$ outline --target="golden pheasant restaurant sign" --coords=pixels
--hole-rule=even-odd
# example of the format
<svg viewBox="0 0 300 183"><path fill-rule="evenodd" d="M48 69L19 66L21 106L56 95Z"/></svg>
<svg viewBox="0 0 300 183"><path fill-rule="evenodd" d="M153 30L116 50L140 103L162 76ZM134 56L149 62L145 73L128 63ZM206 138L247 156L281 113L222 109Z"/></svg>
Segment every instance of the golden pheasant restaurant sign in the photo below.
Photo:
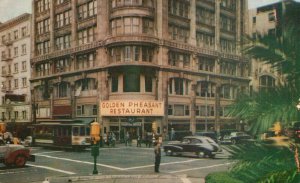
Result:
<svg viewBox="0 0 300 183"><path fill-rule="evenodd" d="M100 115L103 116L164 116L164 102L162 101L148 100L110 100L108 101L101 101L100 106Z"/></svg>

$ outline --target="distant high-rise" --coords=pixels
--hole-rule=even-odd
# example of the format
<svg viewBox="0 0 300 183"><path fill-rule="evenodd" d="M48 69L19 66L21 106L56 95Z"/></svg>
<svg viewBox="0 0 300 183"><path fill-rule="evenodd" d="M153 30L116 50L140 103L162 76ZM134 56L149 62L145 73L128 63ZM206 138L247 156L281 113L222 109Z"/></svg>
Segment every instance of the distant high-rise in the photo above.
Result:
<svg viewBox="0 0 300 183"><path fill-rule="evenodd" d="M103 126L104 132L113 131L121 137L128 130L133 138L152 131L152 122L157 123L157 133L165 133L173 127L177 132L182 131L218 130L222 128L235 128L239 121L225 116L225 111L239 93L248 91L248 76L249 62L242 57L241 50L242 37L245 31L244 24L247 7L245 0L112 0L33 0L32 44L32 78L31 82L36 109L36 118L39 123L46 120L58 121L63 119L80 120L87 122L97 118Z"/></svg>

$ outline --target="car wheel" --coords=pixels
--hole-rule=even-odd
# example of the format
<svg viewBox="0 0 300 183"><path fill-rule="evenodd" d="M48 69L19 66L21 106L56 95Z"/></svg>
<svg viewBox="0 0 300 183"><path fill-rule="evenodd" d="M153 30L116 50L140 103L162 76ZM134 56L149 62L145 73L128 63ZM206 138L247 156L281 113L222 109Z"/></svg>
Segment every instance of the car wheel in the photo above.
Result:
<svg viewBox="0 0 300 183"><path fill-rule="evenodd" d="M234 139L231 140L232 144L236 144L236 140Z"/></svg>
<svg viewBox="0 0 300 183"><path fill-rule="evenodd" d="M206 155L205 152L201 151L200 152L196 152L196 156L199 158L205 158Z"/></svg>
<svg viewBox="0 0 300 183"><path fill-rule="evenodd" d="M173 154L172 150L168 150L165 152L167 156L173 156Z"/></svg>
<svg viewBox="0 0 300 183"><path fill-rule="evenodd" d="M25 166L27 160L25 156L23 155L20 155L16 156L15 160L15 164L17 167L21 167Z"/></svg>

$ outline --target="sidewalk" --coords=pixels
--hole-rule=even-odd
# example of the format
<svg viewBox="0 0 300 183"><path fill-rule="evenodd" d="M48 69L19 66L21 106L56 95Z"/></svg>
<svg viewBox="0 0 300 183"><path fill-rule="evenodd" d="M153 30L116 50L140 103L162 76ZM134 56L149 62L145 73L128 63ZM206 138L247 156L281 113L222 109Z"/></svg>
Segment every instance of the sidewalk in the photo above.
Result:
<svg viewBox="0 0 300 183"><path fill-rule="evenodd" d="M68 183L72 182L81 183L100 183L98 182L105 183L205 183L204 179L198 178L189 178L185 175L181 175L159 174L150 174L148 175L97 175L85 176L63 177L47 177L43 183Z"/></svg>

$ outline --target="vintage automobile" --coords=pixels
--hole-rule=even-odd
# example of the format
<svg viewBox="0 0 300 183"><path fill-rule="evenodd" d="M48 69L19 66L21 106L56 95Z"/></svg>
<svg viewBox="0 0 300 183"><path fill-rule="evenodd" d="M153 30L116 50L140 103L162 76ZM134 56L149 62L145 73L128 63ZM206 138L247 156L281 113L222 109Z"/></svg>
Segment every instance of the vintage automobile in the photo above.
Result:
<svg viewBox="0 0 300 183"><path fill-rule="evenodd" d="M202 136L185 136L182 141L172 142L168 144L163 147L165 152L167 156L178 155L183 155L183 153L191 153L197 156L198 157L204 157L209 156L207 157L213 158L215 157L217 153L221 153L222 149L220 147L215 141L208 137Z"/></svg>
<svg viewBox="0 0 300 183"><path fill-rule="evenodd" d="M5 165L9 167L12 166L21 167L25 166L26 162L29 161L35 161L35 156L30 154L30 149L25 147L22 145L9 144L5 144L3 140L0 139L0 163L4 163Z"/></svg>
<svg viewBox="0 0 300 183"><path fill-rule="evenodd" d="M204 136L209 137L214 140L214 141L218 143L218 140L217 133L212 131L200 131L202 132L197 132L196 131L195 136Z"/></svg>
<svg viewBox="0 0 300 183"><path fill-rule="evenodd" d="M228 143L235 144L245 142L252 142L255 140L252 137L244 132L231 132L230 135L225 135L222 141L220 142L223 143Z"/></svg>

